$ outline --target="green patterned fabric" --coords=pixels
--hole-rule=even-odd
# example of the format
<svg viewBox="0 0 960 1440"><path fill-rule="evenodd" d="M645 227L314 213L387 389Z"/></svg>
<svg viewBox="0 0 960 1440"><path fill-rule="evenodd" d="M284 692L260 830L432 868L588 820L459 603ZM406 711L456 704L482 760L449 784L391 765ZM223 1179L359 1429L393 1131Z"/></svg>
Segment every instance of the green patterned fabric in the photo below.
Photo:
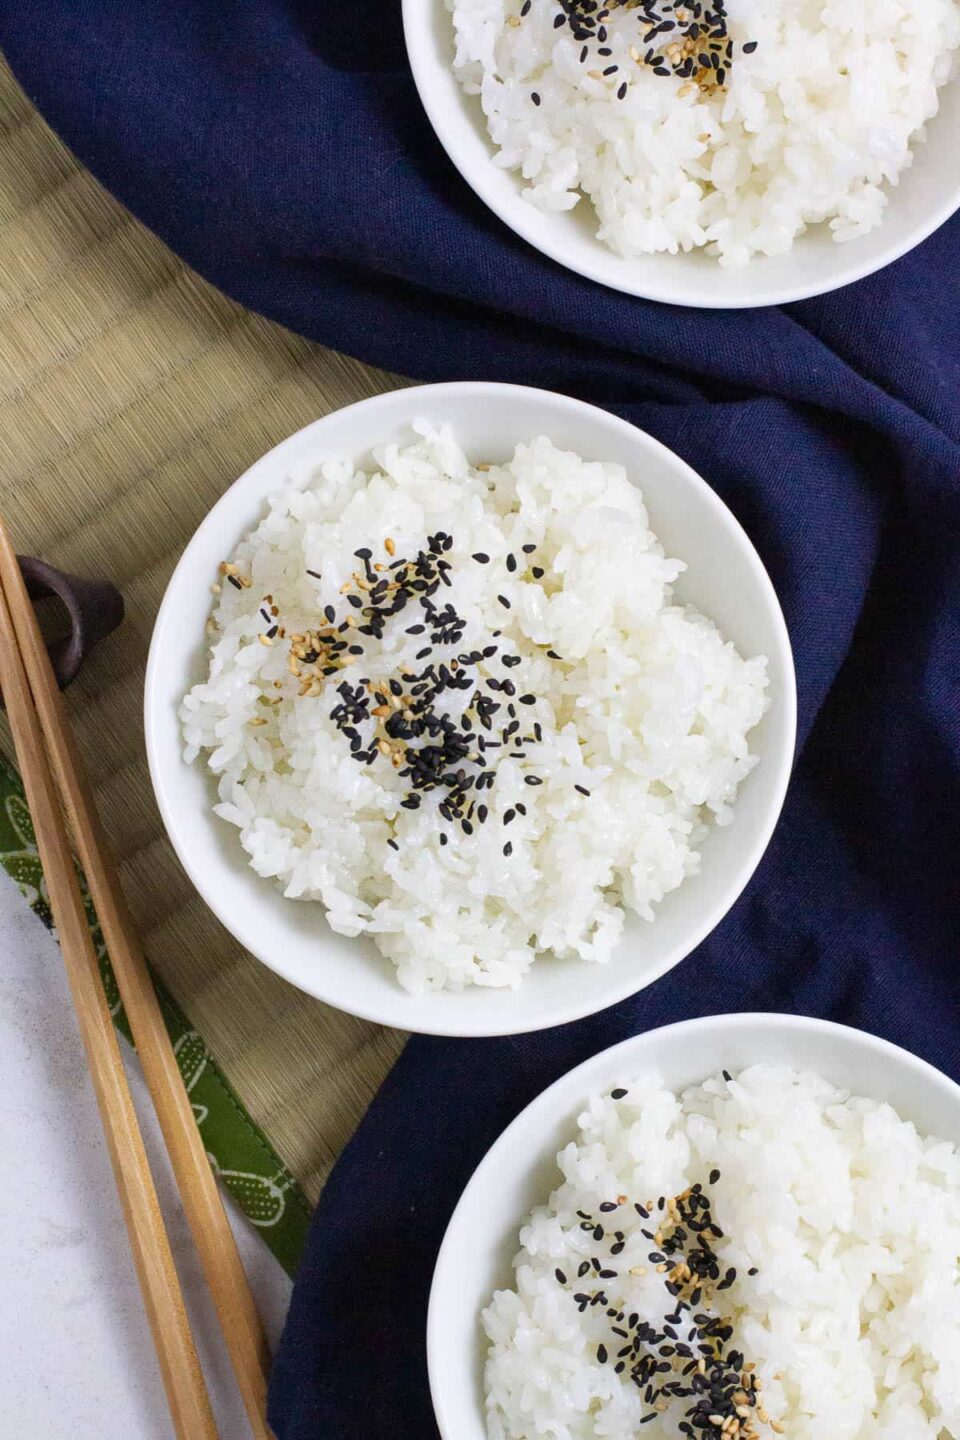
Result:
<svg viewBox="0 0 960 1440"><path fill-rule="evenodd" d="M211 1164L228 1191L290 1275L295 1271L306 1236L311 1209L297 1183L243 1107L190 1022L158 980L153 977L159 1001ZM0 864L12 877L35 912L52 929L52 917L30 817L18 774L0 755ZM110 1009L117 1029L132 1044L130 1031L90 897L81 876L81 886Z"/></svg>

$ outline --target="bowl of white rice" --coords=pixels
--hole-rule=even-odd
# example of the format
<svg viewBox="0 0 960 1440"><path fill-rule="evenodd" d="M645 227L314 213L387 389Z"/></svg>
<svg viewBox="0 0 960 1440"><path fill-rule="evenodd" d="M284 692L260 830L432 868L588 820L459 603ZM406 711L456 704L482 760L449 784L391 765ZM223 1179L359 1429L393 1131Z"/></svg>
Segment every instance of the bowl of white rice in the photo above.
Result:
<svg viewBox="0 0 960 1440"><path fill-rule="evenodd" d="M481 199L517 234L564 266L617 290L655 300L703 308L739 308L786 303L821 294L863 278L908 252L960 207L960 65L960 0L882 0L846 5L810 0L648 0L624 5L601 0L403 0L404 26L412 70L425 111L451 160Z"/></svg>
<svg viewBox="0 0 960 1440"><path fill-rule="evenodd" d="M957 1440L960 1427L960 1085L901 1049L853 1029L802 1017L745 1013L690 1021L634 1037L577 1067L528 1106L489 1151L462 1195L440 1250L430 1300L427 1341L432 1395L443 1440L693 1440L759 1440L784 1434L794 1440Z"/></svg>
<svg viewBox="0 0 960 1440"><path fill-rule="evenodd" d="M787 630L770 580L744 532L706 482L651 437L608 413L552 393L470 382L397 391L325 417L278 446L235 482L201 525L172 576L151 643L145 698L147 748L155 791L170 838L201 895L242 945L292 983L339 1008L403 1029L452 1034L512 1033L573 1020L637 991L685 957L721 919L757 866L782 806L795 744L795 685Z"/></svg>

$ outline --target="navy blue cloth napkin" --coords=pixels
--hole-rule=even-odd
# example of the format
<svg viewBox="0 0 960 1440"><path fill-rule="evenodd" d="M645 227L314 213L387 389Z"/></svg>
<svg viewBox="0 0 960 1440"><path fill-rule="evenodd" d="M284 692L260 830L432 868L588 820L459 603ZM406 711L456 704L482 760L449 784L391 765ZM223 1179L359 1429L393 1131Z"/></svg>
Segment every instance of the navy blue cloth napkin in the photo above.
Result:
<svg viewBox="0 0 960 1440"><path fill-rule="evenodd" d="M318 1209L273 1378L270 1417L280 1440L428 1440L434 1433L424 1362L424 1316L431 1268L446 1220L474 1165L507 1121L546 1084L593 1052L634 1032L683 1017L746 1008L791 1010L844 1020L902 1043L960 1079L960 673L960 220L954 219L910 257L842 293L782 310L704 314L631 300L564 272L502 229L459 181L428 129L406 68L397 0L340 6L297 0L3 0L0 42L31 97L94 174L198 270L237 299L331 346L419 378L495 378L559 388L607 406L659 436L701 471L737 513L758 546L783 600L799 672L801 752L784 816L759 873L729 917L697 953L648 992L590 1021L527 1038L474 1042L414 1039L333 1174Z"/></svg>

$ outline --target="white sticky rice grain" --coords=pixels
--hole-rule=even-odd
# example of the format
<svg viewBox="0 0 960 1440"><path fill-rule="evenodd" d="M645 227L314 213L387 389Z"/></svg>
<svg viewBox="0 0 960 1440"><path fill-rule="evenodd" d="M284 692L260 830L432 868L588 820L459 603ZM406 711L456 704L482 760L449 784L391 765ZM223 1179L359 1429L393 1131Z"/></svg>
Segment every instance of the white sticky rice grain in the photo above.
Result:
<svg viewBox="0 0 960 1440"><path fill-rule="evenodd" d="M519 23L519 0L447 0L456 33L454 72L470 94L478 95L498 166L521 173L526 197L544 211L568 211L586 195L594 206L599 239L624 257L705 248L727 265L742 264L755 254L782 255L808 226L827 221L836 241L860 237L880 224L889 189L912 160L911 149L939 108L938 89L951 78L953 53L960 42L959 0L730 0L728 20L734 53L726 88L711 96L673 76L658 76L633 57L645 47L636 7L612 7L605 22L609 55L580 62L581 45L568 26L553 28L561 8L551 0L536 0ZM617 65L615 75L602 77L607 65ZM627 81L624 99L616 92Z"/></svg>
<svg viewBox="0 0 960 1440"><path fill-rule="evenodd" d="M278 883L289 898L320 901L337 933L372 936L409 990L517 985L540 951L604 962L621 935L625 907L652 919L656 903L698 870L700 845L711 823L729 824L737 787L754 765L746 737L766 709L766 661L742 658L707 617L672 602L671 583L685 567L667 557L649 528L641 494L620 466L585 461L536 438L502 467L472 469L450 430L419 426L413 443L379 449L368 472L339 459L308 467L270 501L266 516L230 557L250 586L224 582L214 607L208 675L186 695L180 711L188 760L202 754L219 782L218 814L235 826L255 872ZM288 669L289 639L262 644L264 597L270 596L288 636L321 625L325 606L353 616L340 590L360 565L353 552L367 546L379 560L416 555L438 530L452 536L450 584L435 599L452 602L466 627L454 648L434 647L434 661L497 644L499 652L476 672L536 697L533 705L516 704L522 737L539 724L542 741L488 752L497 782L482 794L490 815L468 835L437 811L443 791L425 795L419 810L401 808L410 784L388 761L356 764L331 715L342 679L383 678L426 664L415 657L430 637L406 632L423 615L414 599L345 674L331 677L320 695L303 695ZM506 695L489 692L501 705L492 739L507 720ZM449 714L463 710L462 692L451 692ZM522 562L512 574L504 563L510 552ZM511 670L501 664L504 653L521 657Z"/></svg>
<svg viewBox="0 0 960 1440"><path fill-rule="evenodd" d="M722 1273L735 1267L737 1279L710 1306L734 1325L731 1341L760 1377L768 1424L754 1411L755 1434L765 1440L958 1440L960 1431L960 1158L954 1144L923 1137L888 1105L843 1093L819 1076L778 1066L753 1066L730 1081L714 1078L677 1096L651 1075L623 1081L626 1096L595 1095L579 1118L577 1136L557 1155L563 1183L523 1223L512 1288L498 1291L481 1318L489 1345L484 1375L490 1440L677 1440L689 1400L671 1399L665 1413L639 1427L650 1407L628 1377L598 1359L598 1345L620 1346L604 1306L579 1311L572 1292L594 1291L601 1283L612 1305L659 1326L674 1302L647 1256L654 1249L632 1204L677 1195L696 1183L703 1184L724 1237L713 1242ZM599 1204L621 1196L627 1201L599 1219L624 1233L625 1247L615 1259L582 1228L578 1211L597 1216ZM599 1250L617 1278L576 1280L579 1265ZM715 1440L717 1430L696 1431Z"/></svg>

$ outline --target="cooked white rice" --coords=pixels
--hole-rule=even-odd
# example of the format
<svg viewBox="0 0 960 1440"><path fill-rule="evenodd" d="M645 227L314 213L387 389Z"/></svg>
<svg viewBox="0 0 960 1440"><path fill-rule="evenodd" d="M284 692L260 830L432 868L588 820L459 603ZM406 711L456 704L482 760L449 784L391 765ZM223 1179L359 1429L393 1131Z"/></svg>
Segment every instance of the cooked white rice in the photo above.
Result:
<svg viewBox="0 0 960 1440"><path fill-rule="evenodd" d="M676 1097L652 1075L626 1082L627 1096L595 1095L579 1118L578 1135L557 1156L563 1182L522 1226L514 1289L497 1292L482 1319L490 1345L485 1386L491 1440L651 1440L677 1436L688 1400L671 1399L667 1412L638 1429L649 1408L627 1374L615 1375L613 1358L620 1343L603 1308L589 1307L581 1316L571 1294L604 1285L611 1302L659 1325L672 1302L648 1256L652 1249L632 1202L676 1195L697 1182L705 1185L724 1238L714 1242L723 1272L735 1266L736 1280L710 1307L732 1318L734 1344L756 1368L770 1425L754 1420L758 1436L786 1435L791 1440L935 1440L960 1436L960 1160L955 1145L923 1137L888 1105L844 1093L814 1074L757 1065L729 1082L715 1078ZM580 1210L625 1235L625 1249L614 1260L581 1227ZM618 1278L576 1280L578 1264L599 1251ZM601 1202L628 1197L611 1215L597 1212ZM606 1365L596 1358L601 1342L611 1351ZM716 1185L707 1184L715 1166L721 1173ZM696 1431L716 1440L717 1430Z"/></svg>
<svg viewBox="0 0 960 1440"><path fill-rule="evenodd" d="M864 235L881 222L887 191L911 162L911 147L938 108L938 89L951 76L951 53L960 43L960 4L950 0L730 0L728 25L735 47L726 89L709 98L675 77L657 76L629 54L645 48L636 8L613 8L607 22L609 56L580 62L581 45L567 26L555 30L556 0L536 0L518 25L520 0L447 0L456 30L455 73L470 93L479 93L498 166L522 173L527 198L546 211L567 211L586 195L596 211L599 239L624 257L705 247L725 264L742 264L755 254L782 255L807 226L827 221L837 241ZM622 101L615 93L626 77L630 85ZM742 45L758 41L756 52L744 55ZM611 77L601 74L608 65L619 66Z"/></svg>
<svg viewBox="0 0 960 1440"><path fill-rule="evenodd" d="M746 737L767 706L765 658L743 659L707 617L672 602L670 585L685 566L667 557L649 528L640 492L618 465L586 462L540 438L520 447L505 467L472 469L450 430L419 425L412 444L379 449L369 473L333 458L304 468L269 504L266 515L232 558L249 588L224 581L213 614L208 676L185 696L181 712L187 759L202 753L219 782L218 814L236 826L254 871L278 883L289 898L321 901L333 929L347 936L370 934L410 991L469 985L516 986L540 951L604 962L620 937L626 907L651 920L655 904L699 868L698 850L710 823L728 824L737 787L754 765ZM456 646L435 648L434 660L499 645L477 674L515 685L521 736L540 726L541 742L488 751L496 783L480 795L490 813L469 835L441 818L436 791L416 811L401 807L410 785L388 761L358 766L331 716L341 679L383 678L427 663L415 658L430 636L406 634L423 617L413 601L344 676L332 676L321 694L299 695L300 681L288 671L289 639L262 644L272 598L288 637L322 624L324 606L335 606L338 624L350 613L341 590L359 566L354 552L367 546L380 561L416 554L438 530L452 536L450 585L435 600L450 599L467 627ZM463 691L443 696L451 718L464 711ZM502 705L497 724L506 723L507 695L488 691ZM514 669L501 664L505 653L521 657ZM521 561L513 574L505 563L511 551Z"/></svg>

